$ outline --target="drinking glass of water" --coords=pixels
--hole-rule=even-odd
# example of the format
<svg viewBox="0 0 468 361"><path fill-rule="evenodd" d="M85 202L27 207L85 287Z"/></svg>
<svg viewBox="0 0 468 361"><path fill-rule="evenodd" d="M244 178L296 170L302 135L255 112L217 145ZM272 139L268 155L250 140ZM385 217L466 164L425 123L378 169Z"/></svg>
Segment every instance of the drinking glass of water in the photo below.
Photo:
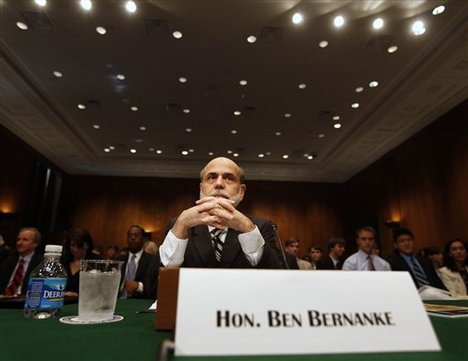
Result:
<svg viewBox="0 0 468 361"><path fill-rule="evenodd" d="M117 298L121 276L122 261L108 260L81 260L80 267L80 273L78 309L78 319L82 322L91 322L108 321L113 319Z"/></svg>

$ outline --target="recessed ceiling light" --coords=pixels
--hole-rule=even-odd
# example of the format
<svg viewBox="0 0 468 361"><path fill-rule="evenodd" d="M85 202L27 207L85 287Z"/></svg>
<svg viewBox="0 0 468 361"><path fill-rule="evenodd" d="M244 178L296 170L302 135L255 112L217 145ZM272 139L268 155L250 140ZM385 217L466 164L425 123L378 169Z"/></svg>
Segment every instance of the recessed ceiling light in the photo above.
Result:
<svg viewBox="0 0 468 361"><path fill-rule="evenodd" d="M298 88L301 89L305 89L306 88L306 84L302 83L298 85Z"/></svg>
<svg viewBox="0 0 468 361"><path fill-rule="evenodd" d="M416 36L419 36L425 33L426 30L424 22L423 22L419 20L413 23L411 29L412 33Z"/></svg>
<svg viewBox="0 0 468 361"><path fill-rule="evenodd" d="M180 83L186 83L187 82L187 78L184 77L180 77L179 80Z"/></svg>
<svg viewBox="0 0 468 361"><path fill-rule="evenodd" d="M59 71L54 71L53 74L55 77L59 78L63 77L63 74Z"/></svg>
<svg viewBox="0 0 468 361"><path fill-rule="evenodd" d="M134 140L136 143L142 143L145 141L143 139L139 138L138 138Z"/></svg>
<svg viewBox="0 0 468 361"><path fill-rule="evenodd" d="M302 157L306 158L310 155L307 153L306 153L302 155L304 156Z"/></svg>
<svg viewBox="0 0 468 361"><path fill-rule="evenodd" d="M303 22L303 15L300 13L295 13L292 17L292 22L295 24L299 24Z"/></svg>
<svg viewBox="0 0 468 361"><path fill-rule="evenodd" d="M93 127L95 129L100 129L100 126L98 124L94 124Z"/></svg>
<svg viewBox="0 0 468 361"><path fill-rule="evenodd" d="M144 126L140 126L139 128L141 131L145 131L148 129Z"/></svg>
<svg viewBox="0 0 468 361"><path fill-rule="evenodd" d="M320 48L324 48L328 46L329 42L328 44L328 41L324 40L322 41L318 44Z"/></svg>
<svg viewBox="0 0 468 361"><path fill-rule="evenodd" d="M288 159L289 157L289 155L285 154L281 157L284 159Z"/></svg>
<svg viewBox="0 0 468 361"><path fill-rule="evenodd" d="M96 30L100 35L104 35L108 32L107 31L104 27L100 26L98 26L97 28L96 26Z"/></svg>
<svg viewBox="0 0 468 361"><path fill-rule="evenodd" d="M19 29L24 30L28 30L28 28L27 24L26 24L23 22L18 21L17 23L16 21L16 25Z"/></svg>
<svg viewBox="0 0 468 361"><path fill-rule="evenodd" d="M237 130L233 129L232 131L231 129L231 134L237 134Z"/></svg>
<svg viewBox="0 0 468 361"><path fill-rule="evenodd" d="M336 123L333 125L335 129L337 129L341 128L341 124L340 123Z"/></svg>
<svg viewBox="0 0 468 361"><path fill-rule="evenodd" d="M235 157L239 157L239 153L233 153L234 158Z"/></svg>
<svg viewBox="0 0 468 361"><path fill-rule="evenodd" d="M285 112L284 117L289 118L291 117L291 113L286 113Z"/></svg>
<svg viewBox="0 0 468 361"><path fill-rule="evenodd" d="M339 28L343 26L345 22L345 20L343 16L337 16L335 17L333 22L335 27Z"/></svg>
<svg viewBox="0 0 468 361"><path fill-rule="evenodd" d="M248 37L247 40L249 43L255 43L257 39L256 38L256 37L252 35Z"/></svg>
<svg viewBox="0 0 468 361"><path fill-rule="evenodd" d="M192 129L191 128L187 128L184 130L188 133L192 132Z"/></svg>
<svg viewBox="0 0 468 361"><path fill-rule="evenodd" d="M194 152L194 149L188 149L189 152L192 153Z"/></svg>
<svg viewBox="0 0 468 361"><path fill-rule="evenodd" d="M40 6L45 6L47 4L47 0L35 0L35 3Z"/></svg>
<svg viewBox="0 0 468 361"><path fill-rule="evenodd" d="M163 152L163 151L159 149L157 150L156 151L157 154L162 154Z"/></svg>
<svg viewBox="0 0 468 361"><path fill-rule="evenodd" d="M354 90L358 93L359 93L363 91L364 89L364 87L360 87L362 86L358 87Z"/></svg>
<svg viewBox="0 0 468 361"><path fill-rule="evenodd" d="M126 10L130 13L132 13L136 12L137 8L137 6L135 2L130 0L126 2L125 5Z"/></svg>
<svg viewBox="0 0 468 361"><path fill-rule="evenodd" d="M85 10L88 11L92 9L92 4L91 0L81 0L80 3L81 7Z"/></svg>
<svg viewBox="0 0 468 361"><path fill-rule="evenodd" d="M112 146L107 147L112 150L115 150L115 148L116 147Z"/></svg>
<svg viewBox="0 0 468 361"><path fill-rule="evenodd" d="M318 134L318 138L324 138L325 136L325 134L321 133L322 134Z"/></svg>
<svg viewBox="0 0 468 361"><path fill-rule="evenodd" d="M125 80L125 76L122 74L117 74L116 77L118 80Z"/></svg>
<svg viewBox="0 0 468 361"><path fill-rule="evenodd" d="M433 9L432 13L433 15L437 15L442 14L445 10L445 6L441 5Z"/></svg>
<svg viewBox="0 0 468 361"><path fill-rule="evenodd" d="M140 109L136 106L131 106L130 109L135 112L139 110Z"/></svg>
<svg viewBox="0 0 468 361"><path fill-rule="evenodd" d="M180 153L185 156L189 154L190 153L186 150L184 150Z"/></svg>
<svg viewBox="0 0 468 361"><path fill-rule="evenodd" d="M247 83L247 80L240 80L239 83L242 87L243 86L247 85L248 81Z"/></svg>
<svg viewBox="0 0 468 361"><path fill-rule="evenodd" d="M131 150L130 148L130 152L134 154L135 153L137 152L136 149L132 148Z"/></svg>
<svg viewBox="0 0 468 361"><path fill-rule="evenodd" d="M104 148L104 152L110 152L110 149L108 148Z"/></svg>
<svg viewBox="0 0 468 361"><path fill-rule="evenodd" d="M213 156L214 154L214 152L208 152L208 155Z"/></svg>
<svg viewBox="0 0 468 361"><path fill-rule="evenodd" d="M262 153L261 153L259 154L258 155L259 158L263 158L266 156Z"/></svg>
<svg viewBox="0 0 468 361"><path fill-rule="evenodd" d="M237 116L241 115L241 111L237 110L236 110L232 113L236 116Z"/></svg>
<svg viewBox="0 0 468 361"><path fill-rule="evenodd" d="M388 53L393 53L397 51L398 50L398 46L394 45L391 46L387 49Z"/></svg>
<svg viewBox="0 0 468 361"><path fill-rule="evenodd" d="M270 154L271 156L271 152L266 152L265 154L269 156Z"/></svg>
<svg viewBox="0 0 468 361"><path fill-rule="evenodd" d="M372 81L369 83L369 87L374 88L378 86L380 84L376 81Z"/></svg>
<svg viewBox="0 0 468 361"><path fill-rule="evenodd" d="M280 136L283 134L279 131L278 131L276 132L275 133L276 136Z"/></svg>
<svg viewBox="0 0 468 361"><path fill-rule="evenodd" d="M227 154L231 154L234 152L231 150L227 150Z"/></svg>
<svg viewBox="0 0 468 361"><path fill-rule="evenodd" d="M80 103L80 104L77 105L78 109L82 110L86 109L86 106L85 105Z"/></svg>
<svg viewBox="0 0 468 361"><path fill-rule="evenodd" d="M174 31L172 34L174 38L179 39L181 39L183 35L180 31Z"/></svg>
<svg viewBox="0 0 468 361"><path fill-rule="evenodd" d="M351 106L354 110L355 109L359 108L360 104L359 106L359 103L355 102L356 103L352 103Z"/></svg>
<svg viewBox="0 0 468 361"><path fill-rule="evenodd" d="M335 117L334 115L332 119L336 121L340 119L340 116L336 115Z"/></svg>
<svg viewBox="0 0 468 361"><path fill-rule="evenodd" d="M382 18L378 18L374 20L372 25L374 29L379 30L383 28L384 22Z"/></svg>
<svg viewBox="0 0 468 361"><path fill-rule="evenodd" d="M151 147L147 149L149 150L147 151L154 152L155 150L155 148Z"/></svg>
<svg viewBox="0 0 468 361"><path fill-rule="evenodd" d="M188 114L190 113L190 109L186 108L184 108L183 111L183 113Z"/></svg>
<svg viewBox="0 0 468 361"><path fill-rule="evenodd" d="M313 160L314 158L314 156L312 155L308 155L307 158L309 160Z"/></svg>

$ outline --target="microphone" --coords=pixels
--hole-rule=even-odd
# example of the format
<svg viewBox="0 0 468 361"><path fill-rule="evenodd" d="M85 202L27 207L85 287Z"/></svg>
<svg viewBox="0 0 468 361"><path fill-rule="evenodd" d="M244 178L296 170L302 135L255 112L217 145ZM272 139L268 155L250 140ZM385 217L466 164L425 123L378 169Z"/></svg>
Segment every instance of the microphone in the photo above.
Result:
<svg viewBox="0 0 468 361"><path fill-rule="evenodd" d="M289 270L290 268L286 258L285 252L283 247L281 239L277 231L277 225L274 223L272 223L272 226L275 233L275 238L278 242L279 243L279 247L284 264L285 268Z"/></svg>

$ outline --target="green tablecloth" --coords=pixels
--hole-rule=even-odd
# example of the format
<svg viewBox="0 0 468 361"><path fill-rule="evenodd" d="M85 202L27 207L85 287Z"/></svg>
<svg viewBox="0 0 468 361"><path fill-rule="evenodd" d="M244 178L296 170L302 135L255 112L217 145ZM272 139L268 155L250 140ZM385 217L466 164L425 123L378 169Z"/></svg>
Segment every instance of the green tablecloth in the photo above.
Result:
<svg viewBox="0 0 468 361"><path fill-rule="evenodd" d="M124 316L124 320L115 323L96 325L68 325L60 323L57 318L45 320L26 320L21 309L0 309L0 361L51 361L72 360L88 361L95 360L130 361L157 360L161 342L172 337L171 332L155 332L154 327L154 314L137 314L136 310L142 310L151 303L147 300L129 300L118 300L116 314ZM434 360L455 361L466 361L468 357L468 318L451 319L436 317L430 317L442 347L443 352L370 354L281 356L229 357L209 357L210 361L231 359L240 360L274 360L289 361L318 360L322 361L333 360L341 361L350 360L381 360L430 361ZM65 305L61 316L77 315L77 305ZM169 357L170 360L206 360L206 357L181 358ZM468 305L468 302L455 302L459 304ZM341 342L337 339L337 348Z"/></svg>

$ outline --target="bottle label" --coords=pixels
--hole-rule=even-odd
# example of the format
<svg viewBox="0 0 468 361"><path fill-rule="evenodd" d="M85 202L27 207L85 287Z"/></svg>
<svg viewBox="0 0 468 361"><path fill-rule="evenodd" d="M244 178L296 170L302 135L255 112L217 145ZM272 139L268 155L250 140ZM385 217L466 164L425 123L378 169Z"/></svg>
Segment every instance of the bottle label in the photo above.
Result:
<svg viewBox="0 0 468 361"><path fill-rule="evenodd" d="M45 279L39 278L29 278L28 289L26 297L25 308L32 309L53 309L62 308L64 301L64 296L67 279L65 278L49 278Z"/></svg>

